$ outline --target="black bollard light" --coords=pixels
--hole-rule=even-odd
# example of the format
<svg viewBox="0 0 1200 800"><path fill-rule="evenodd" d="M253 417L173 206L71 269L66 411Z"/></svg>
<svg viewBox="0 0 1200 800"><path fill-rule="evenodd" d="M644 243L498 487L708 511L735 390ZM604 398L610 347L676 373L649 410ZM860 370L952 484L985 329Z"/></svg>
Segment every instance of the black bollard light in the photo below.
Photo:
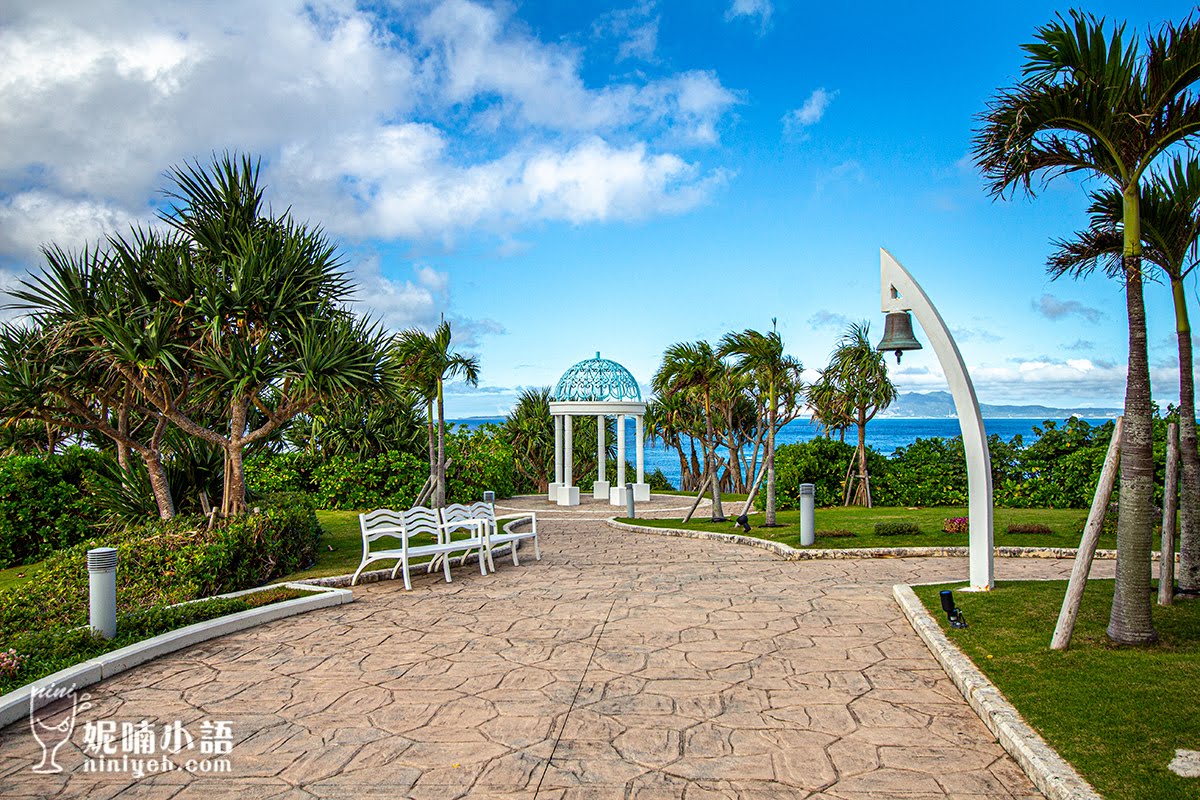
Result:
<svg viewBox="0 0 1200 800"><path fill-rule="evenodd" d="M968 627L960 609L958 609L954 601L952 590L942 590L940 593L940 598L942 609L947 615L948 620L952 628L961 629Z"/></svg>

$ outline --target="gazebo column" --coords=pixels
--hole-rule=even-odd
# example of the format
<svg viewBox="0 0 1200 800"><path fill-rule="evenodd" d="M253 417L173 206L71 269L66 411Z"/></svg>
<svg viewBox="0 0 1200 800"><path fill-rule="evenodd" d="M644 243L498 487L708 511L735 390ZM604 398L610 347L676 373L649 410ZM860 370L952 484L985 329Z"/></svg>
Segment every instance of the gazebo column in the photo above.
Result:
<svg viewBox="0 0 1200 800"><path fill-rule="evenodd" d="M610 485L606 478L606 415L597 415L596 419L597 429L597 476L593 490L593 500L605 500L609 498Z"/></svg>
<svg viewBox="0 0 1200 800"><path fill-rule="evenodd" d="M626 503L625 490L625 468L626 460L625 449L626 415L620 413L617 417L617 464L616 469L617 485L610 490L610 505L624 507Z"/></svg>
<svg viewBox="0 0 1200 800"><path fill-rule="evenodd" d="M554 480L549 484L548 497L549 502L556 502L558 497L558 490L563 484L563 450L562 446L563 430L563 419L561 415L554 415L554 445L555 449L554 462Z"/></svg>
<svg viewBox="0 0 1200 800"><path fill-rule="evenodd" d="M563 444L563 484L559 487L557 495L557 502L559 506L574 506L579 505L579 488L573 485L573 416L566 413L565 418Z"/></svg>
<svg viewBox="0 0 1200 800"><path fill-rule="evenodd" d="M644 418L642 414L635 415L636 481L634 485L634 497L636 502L646 502L650 500L650 489L649 484L645 482L644 475Z"/></svg>

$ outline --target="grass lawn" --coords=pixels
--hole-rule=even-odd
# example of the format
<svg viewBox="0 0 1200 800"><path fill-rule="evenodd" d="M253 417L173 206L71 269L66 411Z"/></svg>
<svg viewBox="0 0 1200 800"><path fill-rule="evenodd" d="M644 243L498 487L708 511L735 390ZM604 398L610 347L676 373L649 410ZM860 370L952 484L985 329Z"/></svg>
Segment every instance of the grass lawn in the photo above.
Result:
<svg viewBox="0 0 1200 800"><path fill-rule="evenodd" d="M967 546L968 534L946 534L941 531L946 518L969 516L966 507L907 508L879 507L868 509L857 507L818 508L815 513L816 548L902 547L907 546ZM994 540L996 546L1077 547L1088 512L1083 509L1018 509L996 508L994 512ZM762 527L763 514L751 515L751 536L778 541L799 549L799 511L779 511L777 521L783 527L770 528ZM699 514L685 525L677 519L632 520L639 524L659 527L731 533L741 532L731 522L713 523ZM874 532L875 522L905 521L917 524L921 532L913 535L878 536ZM1044 525L1052 530L1049 534L1008 534L1007 527L1011 523ZM1100 548L1116 548L1115 534L1103 534L1100 539ZM822 532L849 531L853 536L827 536Z"/></svg>
<svg viewBox="0 0 1200 800"><path fill-rule="evenodd" d="M35 562L35 563L11 567L4 569L0 569L0 591L18 586L32 579L41 570L41 562Z"/></svg>
<svg viewBox="0 0 1200 800"><path fill-rule="evenodd" d="M1154 623L1161 641L1151 648L1113 646L1105 636L1114 585L1112 580L1090 580L1070 649L1064 653L1050 651L1049 645L1067 582L1002 582L989 594L956 593L955 599L970 627L964 630L949 630L936 593L956 585L913 588L948 635L1003 692L1028 722L1108 800L1143 800L1200 797L1200 780L1178 777L1166 768L1177 748L1200 750L1200 601L1184 601L1167 608L1154 606Z"/></svg>

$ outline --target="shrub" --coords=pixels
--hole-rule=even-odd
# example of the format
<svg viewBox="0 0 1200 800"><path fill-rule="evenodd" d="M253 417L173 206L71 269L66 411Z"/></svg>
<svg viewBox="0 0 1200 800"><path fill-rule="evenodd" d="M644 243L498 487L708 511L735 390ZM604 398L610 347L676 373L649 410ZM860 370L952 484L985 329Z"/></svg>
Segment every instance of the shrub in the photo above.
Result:
<svg viewBox="0 0 1200 800"><path fill-rule="evenodd" d="M317 543L321 530L311 507L294 501L285 506L266 506L261 513L244 515L208 531L199 517L181 517L167 521L156 520L101 536L63 550L47 558L37 580L0 592L0 645L19 631L45 627L82 625L87 621L88 604L87 550L101 545L118 548L117 589L118 610L124 612L155 605L166 605L231 591L252 588L310 565L315 559Z"/></svg>
<svg viewBox="0 0 1200 800"><path fill-rule="evenodd" d="M839 441L822 437L810 441L779 446L776 450L776 501L778 510L799 509L799 487L801 483L813 483L815 487L815 504L820 507L842 504L844 482L847 469L856 447ZM872 493L878 495L881 487L890 484L888 460L873 449L868 449L868 466L871 476ZM765 508L765 491L761 488L754 505L760 510ZM887 504L877 496L877 504Z"/></svg>
<svg viewBox="0 0 1200 800"><path fill-rule="evenodd" d="M95 451L87 451L74 447L57 456L16 456L0 459L0 568L38 560L59 549L73 545L94 533L93 527L100 522L101 514L87 486L90 477L95 474L105 456Z"/></svg>
<svg viewBox="0 0 1200 800"><path fill-rule="evenodd" d="M921 532L917 524L909 521L881 521L874 524L874 533L879 536L893 536L917 534Z"/></svg>
<svg viewBox="0 0 1200 800"><path fill-rule="evenodd" d="M942 528L942 532L950 534L959 534L968 532L969 528L969 519L965 517L954 517L945 519Z"/></svg>
<svg viewBox="0 0 1200 800"><path fill-rule="evenodd" d="M1044 524L1032 523L1014 523L1007 526L1007 533L1012 534L1050 534L1054 531Z"/></svg>
<svg viewBox="0 0 1200 800"><path fill-rule="evenodd" d="M856 536L854 532L844 529L835 529L833 530L819 530L815 531L815 538L852 538Z"/></svg>

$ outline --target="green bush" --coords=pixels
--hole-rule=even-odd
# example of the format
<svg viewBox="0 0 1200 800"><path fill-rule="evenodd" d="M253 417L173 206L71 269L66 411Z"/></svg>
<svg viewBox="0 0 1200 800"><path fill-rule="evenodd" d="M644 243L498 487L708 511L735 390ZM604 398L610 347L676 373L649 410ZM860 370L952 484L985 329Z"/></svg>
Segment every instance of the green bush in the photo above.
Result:
<svg viewBox="0 0 1200 800"><path fill-rule="evenodd" d="M843 501L844 483L848 465L855 452L854 446L833 439L819 438L810 441L779 446L776 450L776 501L778 510L799 509L799 484L812 482L815 486L815 502L818 507L840 505ZM879 487L889 484L889 461L873 449L868 448L867 455L872 490L878 504L889 504L878 498ZM755 503L758 509L765 509L765 492L761 488Z"/></svg>
<svg viewBox="0 0 1200 800"><path fill-rule="evenodd" d="M968 533L969 529L969 518L965 517L952 517L944 520L942 529L943 533L954 534Z"/></svg>
<svg viewBox="0 0 1200 800"><path fill-rule="evenodd" d="M74 544L92 535L102 515L87 485L91 476L95 474L104 458L100 453L75 447L55 456L16 456L0 459L0 568L39 560L54 551Z"/></svg>
<svg viewBox="0 0 1200 800"><path fill-rule="evenodd" d="M1007 526L1007 533L1012 534L1053 534L1052 529L1045 525L1036 523L1028 524L1014 523Z"/></svg>
<svg viewBox="0 0 1200 800"><path fill-rule="evenodd" d="M0 650L7 646L5 640L19 631L58 626L69 627L86 624L88 604L87 550L103 545L118 548L117 591L118 610L124 612L155 605L167 605L206 596L255 587L313 564L321 528L311 507L292 498L282 498L287 505L268 505L259 514L248 514L207 530L202 519L191 517L149 522L104 535L59 551L46 560L36 580L0 592Z"/></svg>
<svg viewBox="0 0 1200 800"><path fill-rule="evenodd" d="M874 533L879 536L892 536L917 534L921 533L919 526L911 521L881 521L874 524Z"/></svg>

